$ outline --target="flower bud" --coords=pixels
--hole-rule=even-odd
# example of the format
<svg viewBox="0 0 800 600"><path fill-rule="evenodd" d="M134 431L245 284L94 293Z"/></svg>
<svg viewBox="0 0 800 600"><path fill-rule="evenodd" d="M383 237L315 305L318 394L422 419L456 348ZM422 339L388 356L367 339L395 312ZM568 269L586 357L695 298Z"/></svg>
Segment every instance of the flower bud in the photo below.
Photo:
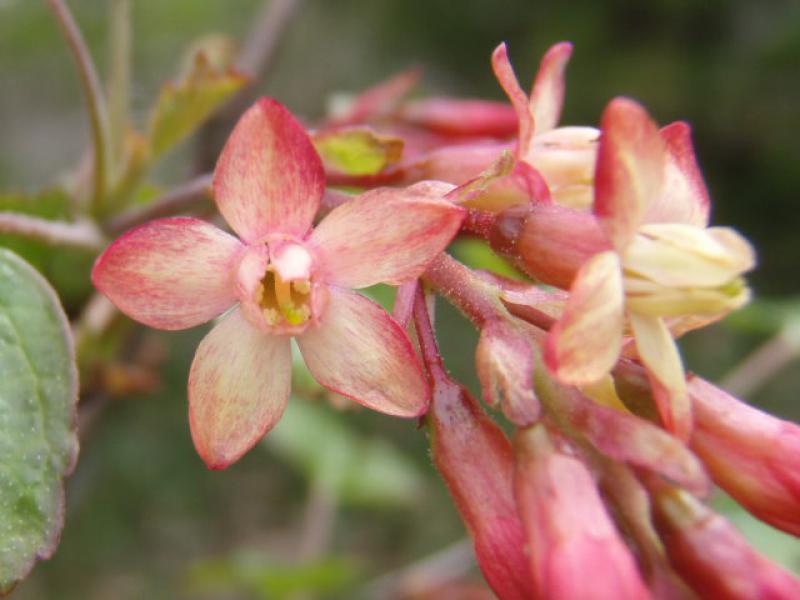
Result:
<svg viewBox="0 0 800 600"><path fill-rule="evenodd" d="M611 249L610 243L593 215L554 204L536 204L531 207L513 207L498 215L489 237L492 248L515 262L519 268L538 281L565 289L569 288L579 268L594 254Z"/></svg>
<svg viewBox="0 0 800 600"><path fill-rule="evenodd" d="M508 321L494 320L486 323L482 329L476 352L476 371L481 384L484 400L495 406L501 405L504 413L511 422L518 426L528 426L537 421L539 414L539 404L533 388L533 358L530 343L524 333Z"/></svg>
<svg viewBox="0 0 800 600"><path fill-rule="evenodd" d="M690 586L702 597L723 600L787 600L800 598L800 582L751 548L737 530L725 519L711 510L687 492L674 488L664 487L655 492L653 507L655 522L673 566Z"/></svg>
<svg viewBox="0 0 800 600"><path fill-rule="evenodd" d="M562 441L552 437L542 424L517 433L514 442L516 461L514 483L516 498L524 524L530 555L530 563L538 597L554 600L629 599L641 600L650 596L637 569L636 562L622 539L604 505L591 474L583 463Z"/></svg>
<svg viewBox="0 0 800 600"><path fill-rule="evenodd" d="M483 413L478 404L465 389L448 379L437 377L434 381L433 401L427 417L430 428L433 460L443 477L472 538L478 563L490 587L502 600L526 600L534 597L527 561L524 552L524 536L512 489L513 461L510 443L497 425Z"/></svg>
<svg viewBox="0 0 800 600"><path fill-rule="evenodd" d="M739 401L719 388L698 377L692 377L689 384L689 393L693 402L696 426L691 441L692 448L704 461L714 481L742 505L760 519L794 535L800 536L800 426L777 418Z"/></svg>

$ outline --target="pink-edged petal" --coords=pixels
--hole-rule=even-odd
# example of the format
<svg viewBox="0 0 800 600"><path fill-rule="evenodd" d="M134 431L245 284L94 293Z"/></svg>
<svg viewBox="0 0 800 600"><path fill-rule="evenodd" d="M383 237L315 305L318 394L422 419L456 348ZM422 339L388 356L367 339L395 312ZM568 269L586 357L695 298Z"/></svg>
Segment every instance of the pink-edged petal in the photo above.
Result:
<svg viewBox="0 0 800 600"><path fill-rule="evenodd" d="M328 121L327 125L350 125L366 123L389 115L395 111L402 101L419 81L422 75L421 69L413 68L397 74L363 91L343 110L336 114Z"/></svg>
<svg viewBox="0 0 800 600"><path fill-rule="evenodd" d="M611 101L604 112L601 121L601 134L596 164L594 213L599 217L610 238L618 249L624 248L644 219L650 204L661 191L665 157L665 145L655 124L641 105L631 99L620 97Z"/></svg>
<svg viewBox="0 0 800 600"><path fill-rule="evenodd" d="M543 132L555 128L558 123L563 105L565 91L564 72L572 52L572 44L568 42L562 42L552 46L546 53L542 59L530 93L530 111L534 116L537 135Z"/></svg>
<svg viewBox="0 0 800 600"><path fill-rule="evenodd" d="M154 328L169 330L183 329L203 323L219 315L236 302L234 282L236 261L243 247L236 238L203 221L187 217L177 217L152 221L131 230L118 239L97 259L92 272L92 280L95 286L129 317Z"/></svg>
<svg viewBox="0 0 800 600"><path fill-rule="evenodd" d="M622 343L624 308L623 286L620 264L616 253L608 251L594 256L581 267L573 283L562 317L549 332L545 346L545 360L548 367L560 381L574 385L581 385L596 382L608 373L618 359Z"/></svg>
<svg viewBox="0 0 800 600"><path fill-rule="evenodd" d="M416 354L407 335L400 325L378 305L360 294L331 287L329 303L321 318L318 326L310 328L296 339L310 372L319 383L368 407L387 414L404 417L415 417L426 411L430 398L430 392Z"/></svg>
<svg viewBox="0 0 800 600"><path fill-rule="evenodd" d="M349 202L336 208L317 226L308 241L318 252L319 280L349 288L360 288L379 283L399 284L419 276L434 257L446 247L460 227L465 211L449 202L411 188L403 190L385 188L368 192Z"/></svg>
<svg viewBox="0 0 800 600"><path fill-rule="evenodd" d="M189 377L189 415L192 436L196 449L210 469L223 469L235 462L267 433L282 416L290 393L291 373L291 350L289 337L267 335L257 330L244 319L239 310L235 309L222 320L201 342L194 357Z"/></svg>
<svg viewBox="0 0 800 600"><path fill-rule="evenodd" d="M666 145L662 191L649 207L645 216L645 222L654 223L682 223L705 227L709 223L710 203L710 196L698 164L696 158L691 138L691 128L686 122L676 122L661 128L660 133Z"/></svg>
<svg viewBox="0 0 800 600"><path fill-rule="evenodd" d="M655 401L665 428L683 441L688 441L692 428L692 414L682 362L675 343L667 327L662 319L631 312L628 316L635 340L638 354L647 369Z"/></svg>
<svg viewBox="0 0 800 600"><path fill-rule="evenodd" d="M324 192L325 178L322 163L303 127L285 107L272 98L263 98L244 113L231 134L216 165L212 186L217 206L228 223L244 240L254 242L270 231L303 236L311 224Z"/></svg>
<svg viewBox="0 0 800 600"><path fill-rule="evenodd" d="M444 135L459 136L489 136L503 138L509 137L517 133L518 125L516 111L505 102L465 99L441 98L429 98L405 104L400 114L402 118L415 124Z"/></svg>
<svg viewBox="0 0 800 600"><path fill-rule="evenodd" d="M528 152L532 142L535 124L527 96L520 86L508 56L506 44L502 42L494 51L492 55L492 67L498 81L510 100L519 121L518 156L525 156Z"/></svg>

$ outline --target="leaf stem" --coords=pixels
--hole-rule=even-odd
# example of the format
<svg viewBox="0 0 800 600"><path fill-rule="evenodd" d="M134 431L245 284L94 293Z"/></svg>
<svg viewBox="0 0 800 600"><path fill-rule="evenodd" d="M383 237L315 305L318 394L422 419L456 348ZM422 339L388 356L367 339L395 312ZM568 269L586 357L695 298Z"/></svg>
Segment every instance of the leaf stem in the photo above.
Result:
<svg viewBox="0 0 800 600"><path fill-rule="evenodd" d="M110 67L107 77L107 84L109 115L109 130L111 163L109 167L112 177L116 177L116 172L124 157L126 131L129 119L129 99L131 64L131 52L132 38L130 0L112 0L109 19L110 41Z"/></svg>
<svg viewBox="0 0 800 600"><path fill-rule="evenodd" d="M86 104L90 123L93 147L94 168L93 173L93 189L91 201L92 212L96 214L102 202L105 191L109 144L108 121L107 107L96 69L83 37L71 13L63 0L46 0L64 35L76 64L86 99Z"/></svg>

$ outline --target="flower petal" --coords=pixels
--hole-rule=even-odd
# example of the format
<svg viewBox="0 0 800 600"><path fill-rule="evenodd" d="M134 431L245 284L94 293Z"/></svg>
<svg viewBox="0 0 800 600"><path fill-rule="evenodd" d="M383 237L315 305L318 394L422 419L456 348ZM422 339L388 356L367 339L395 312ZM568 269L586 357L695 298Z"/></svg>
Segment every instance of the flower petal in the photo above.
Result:
<svg viewBox="0 0 800 600"><path fill-rule="evenodd" d="M601 122L601 135L596 163L594 212L602 221L607 233L619 250L625 246L642 222L650 203L654 201L661 189L665 157L665 145L655 124L641 105L631 99L619 97L612 100L604 111Z"/></svg>
<svg viewBox="0 0 800 600"><path fill-rule="evenodd" d="M228 139L217 164L212 185L217 206L228 223L244 240L254 242L268 232L277 232L300 236L306 233L319 206L324 190L325 181L322 163L303 127L286 108L272 98L263 98L244 113Z"/></svg>
<svg viewBox="0 0 800 600"><path fill-rule="evenodd" d="M290 393L291 373L290 337L265 335L250 325L236 308L202 340L193 361L189 377L189 413L192 436L196 449L210 469L223 469L236 461L266 434L282 416Z"/></svg>
<svg viewBox="0 0 800 600"><path fill-rule="evenodd" d="M401 117L405 120L443 135L460 136L488 136L502 138L510 137L517 133L518 121L515 110L504 102L434 97L406 103L401 110Z"/></svg>
<svg viewBox="0 0 800 600"><path fill-rule="evenodd" d="M624 307L622 279L618 256L614 252L608 251L594 256L581 267L572 285L563 315L550 331L545 344L545 360L548 367L560 381L574 385L583 385L597 381L608 373L618 359L622 343Z"/></svg>
<svg viewBox="0 0 800 600"><path fill-rule="evenodd" d="M572 44L568 42L562 42L552 46L546 53L542 59L530 95L530 111L534 116L536 135L555 128L558 123L563 105L565 91L564 72L572 52Z"/></svg>
<svg viewBox="0 0 800 600"><path fill-rule="evenodd" d="M494 51L492 55L492 67L498 81L510 100L516 112L519 123L519 136L517 156L525 156L530 148L534 134L535 125L527 96L520 86L509 59L505 43L501 43Z"/></svg>
<svg viewBox="0 0 800 600"><path fill-rule="evenodd" d="M184 329L203 323L222 313L236 302L234 283L235 260L243 247L236 238L203 221L187 217L174 217L149 222L128 232L115 241L97 260L92 271L92 280L95 286L128 316L151 327L168 330Z"/></svg>
<svg viewBox="0 0 800 600"><path fill-rule="evenodd" d="M426 411L430 398L430 391L424 378L418 358L405 331L377 304L359 294L331 287L329 303L317 327L312 327L297 338L298 345L312 374L321 384L366 406L387 414L405 417L416 417Z"/></svg>
<svg viewBox="0 0 800 600"><path fill-rule="evenodd" d="M684 441L688 441L692 427L691 405L688 394L682 362L675 343L662 319L630 312L629 321L635 338L638 354L647 369L655 401L665 428Z"/></svg>
<svg viewBox="0 0 800 600"><path fill-rule="evenodd" d="M458 231L465 213L462 209L415 186L405 190L387 188L370 191L349 202L334 209L315 229L308 241L318 250L319 266L318 279L349 288L360 288L379 283L399 284L419 276L434 257L444 249Z"/></svg>
<svg viewBox="0 0 800 600"><path fill-rule="evenodd" d="M664 166L662 193L650 204L644 222L655 223L683 223L704 227L708 225L710 209L710 197L701 172L697 163L691 137L691 128L684 122L676 122L661 128L660 133L666 145L666 159Z"/></svg>

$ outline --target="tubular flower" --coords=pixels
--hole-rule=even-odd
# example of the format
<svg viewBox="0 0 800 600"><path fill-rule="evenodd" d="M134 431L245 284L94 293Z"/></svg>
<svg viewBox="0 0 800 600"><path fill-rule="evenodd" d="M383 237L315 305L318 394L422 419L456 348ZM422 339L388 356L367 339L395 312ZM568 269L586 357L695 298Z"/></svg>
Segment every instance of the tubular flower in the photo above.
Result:
<svg viewBox="0 0 800 600"><path fill-rule="evenodd" d="M92 275L95 285L131 318L158 329L175 330L199 325L232 308L200 343L189 374L189 415L193 440L201 457L212 468L226 468L254 445L281 417L290 393L291 356L290 339L294 337L312 374L324 386L381 412L410 418L425 412L430 394L415 352L404 330L376 304L352 290L381 282L395 284L417 277L454 236L463 218L461 209L416 190L374 190L334 209L315 229L310 228L324 192L324 168L305 131L287 109L272 99L262 99L245 113L233 131L217 164L212 186L219 211L240 239L198 219L178 217L152 221L124 234L97 259Z"/></svg>
<svg viewBox="0 0 800 600"><path fill-rule="evenodd" d="M586 208L591 205L593 181L599 132L595 127L557 127L563 105L565 89L564 72L572 51L572 45L567 42L561 42L551 47L543 57L530 92L526 95L519 84L509 60L505 43L498 46L492 55L492 64L496 77L508 96L517 114L519 128L516 154L517 160L526 163L541 173L548 185L555 201L560 204L578 208Z"/></svg>
<svg viewBox="0 0 800 600"><path fill-rule="evenodd" d="M717 319L746 302L750 294L740 275L755 264L750 244L730 228L708 227L708 197L692 151L687 125L678 122L659 132L643 108L632 100L617 97L604 112L597 164L594 213L613 249L596 253L580 267L571 285L570 296L562 316L549 333L544 354L550 370L563 382L582 386L603 378L617 361L623 345L623 332L629 328L639 357L647 369L656 402L665 427L685 441L691 431L691 413L684 372L671 330L680 333Z"/></svg>
<svg viewBox="0 0 800 600"><path fill-rule="evenodd" d="M691 440L691 447L704 462L715 482L758 518L795 536L800 536L800 426L765 413L736 399L722 390L698 377L692 377L689 382L689 392L692 399L696 425Z"/></svg>
<svg viewBox="0 0 800 600"><path fill-rule="evenodd" d="M576 600L613 598L639 600L651 597L638 571L635 559L621 537L604 505L590 471L568 447L560 447L561 441L557 434L550 435L545 426L541 424L518 432L514 439L515 461L514 487L517 503L525 528L529 550L531 572L539 597L557 600Z"/></svg>

